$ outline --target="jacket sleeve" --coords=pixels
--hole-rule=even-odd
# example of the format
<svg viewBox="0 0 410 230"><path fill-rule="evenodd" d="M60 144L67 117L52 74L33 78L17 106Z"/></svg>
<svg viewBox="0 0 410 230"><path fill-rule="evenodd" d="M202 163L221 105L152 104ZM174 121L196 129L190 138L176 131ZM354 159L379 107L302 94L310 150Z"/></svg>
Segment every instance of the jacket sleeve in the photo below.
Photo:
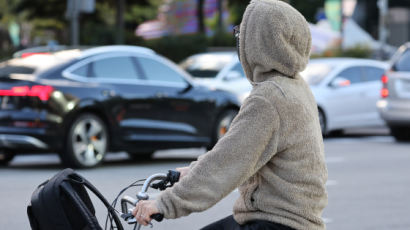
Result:
<svg viewBox="0 0 410 230"><path fill-rule="evenodd" d="M190 173L183 178L179 183L161 193L157 198L158 209L163 213L165 218L172 219L187 215L193 212L203 211L209 208L218 202L253 175L265 164L271 159L276 152L280 117L272 104L263 97L252 95L243 104L238 114L233 121L229 130L225 136L220 139L213 149L202 156L191 167ZM273 141L274 149L271 147L266 151L267 145L272 146Z"/></svg>

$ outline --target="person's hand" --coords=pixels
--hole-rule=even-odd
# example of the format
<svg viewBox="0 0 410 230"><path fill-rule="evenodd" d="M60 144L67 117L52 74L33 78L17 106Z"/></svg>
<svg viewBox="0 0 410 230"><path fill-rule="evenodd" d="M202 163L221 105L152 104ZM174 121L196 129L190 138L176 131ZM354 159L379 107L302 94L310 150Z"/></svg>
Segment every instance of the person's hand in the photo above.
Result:
<svg viewBox="0 0 410 230"><path fill-rule="evenodd" d="M136 218L139 224L146 226L152 221L151 215L159 213L159 211L157 207L156 202L155 200L142 200L138 202L132 213Z"/></svg>
<svg viewBox="0 0 410 230"><path fill-rule="evenodd" d="M189 167L180 167L175 169L179 172L180 172L180 179L181 179L189 173L190 169Z"/></svg>

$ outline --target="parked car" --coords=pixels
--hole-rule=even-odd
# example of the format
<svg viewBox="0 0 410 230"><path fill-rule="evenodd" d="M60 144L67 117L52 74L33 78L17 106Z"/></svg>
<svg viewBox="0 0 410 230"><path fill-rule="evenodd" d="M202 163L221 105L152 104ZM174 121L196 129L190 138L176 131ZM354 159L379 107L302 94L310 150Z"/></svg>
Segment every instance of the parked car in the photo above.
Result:
<svg viewBox="0 0 410 230"><path fill-rule="evenodd" d="M393 56L388 70L381 80L383 84L383 88L380 92L381 98L377 105L382 118L383 118L390 129L392 135L399 141L410 141L410 43L407 43L398 49L397 53Z"/></svg>
<svg viewBox="0 0 410 230"><path fill-rule="evenodd" d="M68 50L47 54L32 55L25 58L15 58L0 64L0 153L0 162L4 164L11 160L15 154L41 152L58 152L63 163L71 167L93 167L101 163L107 151L126 151L135 159L149 156L156 150L161 149L205 146L209 148L226 132L239 107L239 102L233 94L196 85L188 74L176 65L147 48L128 46L107 46L82 50Z"/></svg>
<svg viewBox="0 0 410 230"><path fill-rule="evenodd" d="M189 57L179 64L180 66L193 76L194 81L200 84L213 88L229 91L237 95L240 101L243 101L249 94L252 88L252 87L246 77L236 52L210 52L208 53L203 53L194 55Z"/></svg>
<svg viewBox="0 0 410 230"><path fill-rule="evenodd" d="M13 58L24 58L32 55L43 54L49 54L60 51L65 50L77 48L82 48L80 47L75 47L60 45L50 45L48 46L37 46L20 50L16 52L13 54Z"/></svg>
<svg viewBox="0 0 410 230"><path fill-rule="evenodd" d="M380 79L389 64L383 62L365 59L343 58L324 58L322 59L314 59L310 61L307 67L301 74L304 79L308 82L317 101L322 132L325 135L333 131L338 131L351 128L374 127L380 127L384 126L384 122L380 117L377 110L376 104L379 98L379 92L382 86Z"/></svg>

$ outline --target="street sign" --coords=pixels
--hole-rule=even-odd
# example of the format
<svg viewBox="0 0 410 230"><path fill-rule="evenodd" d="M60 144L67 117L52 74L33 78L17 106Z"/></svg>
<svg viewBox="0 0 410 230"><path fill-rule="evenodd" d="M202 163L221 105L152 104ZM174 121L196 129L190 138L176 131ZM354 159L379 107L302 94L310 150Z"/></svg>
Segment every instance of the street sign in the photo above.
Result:
<svg viewBox="0 0 410 230"><path fill-rule="evenodd" d="M95 0L67 0L67 4L66 13L67 18L72 18L77 17L79 13L93 13L95 10Z"/></svg>
<svg viewBox="0 0 410 230"><path fill-rule="evenodd" d="M86 13L93 13L95 9L95 0L82 0L82 1L80 0L81 4L80 7L80 11Z"/></svg>

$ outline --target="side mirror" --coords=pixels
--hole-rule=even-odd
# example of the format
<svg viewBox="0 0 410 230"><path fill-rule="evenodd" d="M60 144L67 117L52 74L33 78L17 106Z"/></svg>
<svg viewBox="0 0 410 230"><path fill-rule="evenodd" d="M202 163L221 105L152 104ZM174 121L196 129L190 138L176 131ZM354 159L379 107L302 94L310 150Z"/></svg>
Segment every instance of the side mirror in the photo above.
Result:
<svg viewBox="0 0 410 230"><path fill-rule="evenodd" d="M238 79L242 78L242 76L240 72L236 71L232 70L234 71L230 71L224 76L223 80L226 81L238 80Z"/></svg>
<svg viewBox="0 0 410 230"><path fill-rule="evenodd" d="M331 87L336 88L346 87L351 85L351 84L350 80L347 79L343 77L336 77L330 84Z"/></svg>

